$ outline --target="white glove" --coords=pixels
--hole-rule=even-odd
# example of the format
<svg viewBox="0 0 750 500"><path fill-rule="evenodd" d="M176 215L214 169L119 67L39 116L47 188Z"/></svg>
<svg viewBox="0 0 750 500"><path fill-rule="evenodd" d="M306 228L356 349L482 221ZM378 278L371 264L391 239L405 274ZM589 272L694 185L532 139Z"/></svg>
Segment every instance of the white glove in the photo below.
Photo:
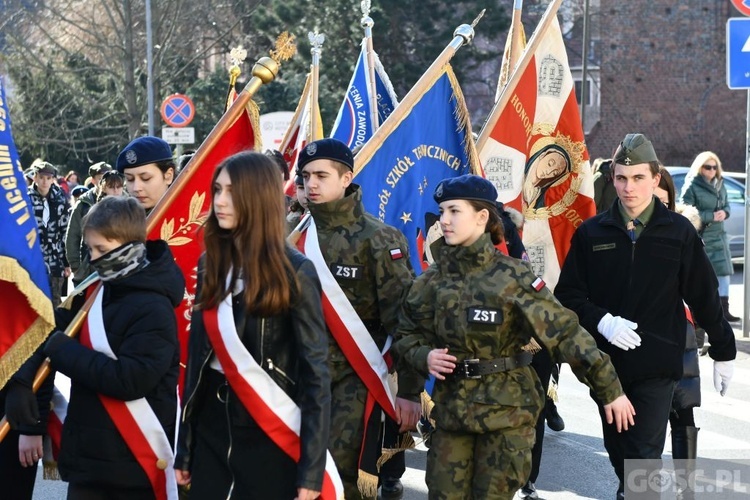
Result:
<svg viewBox="0 0 750 500"><path fill-rule="evenodd" d="M724 396L728 388L729 383L733 377L734 367L734 361L714 361L714 371L713 380L716 391L720 392L720 396Z"/></svg>
<svg viewBox="0 0 750 500"><path fill-rule="evenodd" d="M638 324L618 316L614 317L608 312L600 321L597 327L598 331L612 344L617 347L624 350L634 349L641 345L641 338L634 330Z"/></svg>

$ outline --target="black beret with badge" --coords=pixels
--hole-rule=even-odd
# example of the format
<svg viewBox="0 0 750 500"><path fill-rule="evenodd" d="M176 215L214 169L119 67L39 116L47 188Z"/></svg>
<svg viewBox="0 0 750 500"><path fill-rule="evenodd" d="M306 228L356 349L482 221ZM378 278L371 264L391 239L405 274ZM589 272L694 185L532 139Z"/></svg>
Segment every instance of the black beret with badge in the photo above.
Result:
<svg viewBox="0 0 750 500"><path fill-rule="evenodd" d="M339 140L332 138L327 138L312 142L306 145L299 154L297 166L298 172L301 172L306 164L312 161L320 159L329 159L343 164L353 171L354 167L353 153L348 146Z"/></svg>
<svg viewBox="0 0 750 500"><path fill-rule="evenodd" d="M467 200L485 201L495 205L497 198L497 191L494 185L488 180L476 175L468 174L444 180L439 183L435 190L433 197L438 204L445 201L458 199Z"/></svg>
<svg viewBox="0 0 750 500"><path fill-rule="evenodd" d="M633 165L647 163L658 160L651 141L647 139L645 135L638 133L632 133L626 135L618 147L611 162L622 165Z"/></svg>
<svg viewBox="0 0 750 500"><path fill-rule="evenodd" d="M118 172L123 173L125 169L168 160L173 160L173 154L171 148L167 142L160 138L151 136L143 136L135 139L124 148L118 156L116 166Z"/></svg>

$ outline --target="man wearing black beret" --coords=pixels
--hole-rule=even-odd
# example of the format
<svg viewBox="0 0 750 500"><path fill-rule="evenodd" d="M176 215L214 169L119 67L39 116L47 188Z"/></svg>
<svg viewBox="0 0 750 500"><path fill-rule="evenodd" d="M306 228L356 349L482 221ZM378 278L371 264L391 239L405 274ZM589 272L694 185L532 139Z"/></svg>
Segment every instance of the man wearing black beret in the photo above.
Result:
<svg viewBox="0 0 750 500"><path fill-rule="evenodd" d="M692 309L695 319L709 334L711 345L709 353L714 360L714 386L723 396L731 379L736 349L733 331L725 319L718 293L718 282L696 230L686 218L667 209L653 194L660 180L659 163L651 142L642 134L628 134L616 150L612 163L614 182L618 197L607 211L585 221L575 232L554 293L562 304L576 312L582 325L594 336L600 349L610 355L626 394L635 406L638 424L622 434L603 422L604 443L620 483L617 496L624 499L624 459L660 459L663 450L674 385L682 376L686 337L686 319L683 301Z"/></svg>
<svg viewBox="0 0 750 500"><path fill-rule="evenodd" d="M404 433L415 428L421 411L420 398L423 382L417 374L398 373L398 396L394 391L395 405L391 403L388 368L381 353L386 352L390 343L389 336L395 332L402 293L410 285L414 275L410 265L405 237L396 229L383 223L363 210L361 187L352 183L354 163L352 152L345 144L335 139L323 139L309 144L301 151L298 160L298 171L302 174L311 218L298 247L314 262L330 307L326 307L326 322L332 337L329 344L329 366L332 382L331 427L329 448L339 469L347 498L373 498L377 496L378 482L382 484L381 497L385 499L401 498L403 489L399 479L405 468L403 453L398 453L380 468L380 479L376 462L381 456L381 448L399 449L398 431ZM378 438L382 408L388 416L385 437ZM366 411L366 402L375 404L373 412Z"/></svg>

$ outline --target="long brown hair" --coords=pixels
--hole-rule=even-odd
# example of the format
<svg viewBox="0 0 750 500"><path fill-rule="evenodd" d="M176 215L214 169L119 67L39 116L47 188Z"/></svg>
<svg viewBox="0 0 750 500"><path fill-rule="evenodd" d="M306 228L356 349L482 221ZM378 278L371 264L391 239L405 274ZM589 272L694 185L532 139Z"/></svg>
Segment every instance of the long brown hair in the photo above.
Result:
<svg viewBox="0 0 750 500"><path fill-rule="evenodd" d="M504 241L504 227L497 208L496 204L484 201L474 200L465 200L478 212L485 208L489 214L488 220L484 232L489 233L493 244L498 245Z"/></svg>
<svg viewBox="0 0 750 500"><path fill-rule="evenodd" d="M286 252L285 227L285 203L281 179L278 168L272 159L260 153L242 152L229 157L218 166L212 178L211 209L203 228L205 251L205 266L202 291L198 301L198 308L209 308L217 306L231 291L227 286L226 280L231 268L231 284L240 276L244 281L244 295L246 310L260 316L273 316L289 309L299 286L292 266ZM213 202L215 181L222 170L226 170L232 184L232 198L236 227L231 230L222 229L214 212Z"/></svg>

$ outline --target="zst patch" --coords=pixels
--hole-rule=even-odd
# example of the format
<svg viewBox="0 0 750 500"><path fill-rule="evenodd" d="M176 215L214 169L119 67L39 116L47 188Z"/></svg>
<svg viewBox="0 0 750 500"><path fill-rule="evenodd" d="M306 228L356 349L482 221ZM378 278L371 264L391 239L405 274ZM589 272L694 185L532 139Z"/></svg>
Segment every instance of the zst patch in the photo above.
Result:
<svg viewBox="0 0 750 500"><path fill-rule="evenodd" d="M469 307L467 310L467 321L470 323L489 324L500 325L503 321L503 314L501 309L481 307Z"/></svg>
<svg viewBox="0 0 750 500"><path fill-rule="evenodd" d="M363 276L364 266L349 265L335 264L331 264L330 267L332 273L336 278L348 280L361 280Z"/></svg>

